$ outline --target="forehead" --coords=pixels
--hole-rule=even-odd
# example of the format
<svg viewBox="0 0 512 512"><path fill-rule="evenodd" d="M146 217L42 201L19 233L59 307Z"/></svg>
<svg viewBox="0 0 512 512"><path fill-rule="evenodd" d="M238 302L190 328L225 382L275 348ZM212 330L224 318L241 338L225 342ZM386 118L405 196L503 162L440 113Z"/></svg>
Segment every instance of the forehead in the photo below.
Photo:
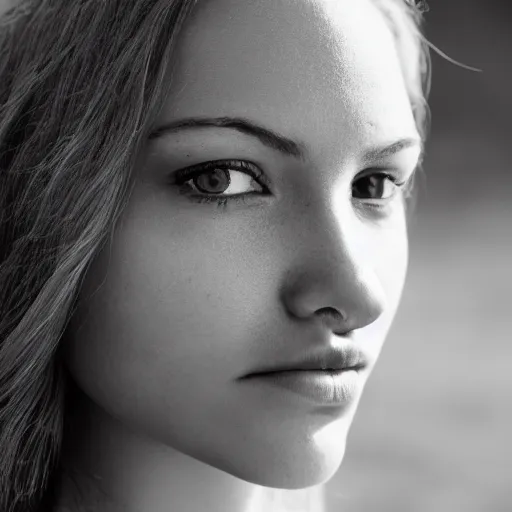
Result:
<svg viewBox="0 0 512 512"><path fill-rule="evenodd" d="M191 116L219 116L226 115L250 118L275 130L308 142L314 129L317 139L311 141L320 150L322 145L330 148L334 141L347 147L380 139L414 135L416 132L393 36L381 13L370 0L200 0L180 36L173 64L174 70L170 94L164 113L165 120Z"/></svg>

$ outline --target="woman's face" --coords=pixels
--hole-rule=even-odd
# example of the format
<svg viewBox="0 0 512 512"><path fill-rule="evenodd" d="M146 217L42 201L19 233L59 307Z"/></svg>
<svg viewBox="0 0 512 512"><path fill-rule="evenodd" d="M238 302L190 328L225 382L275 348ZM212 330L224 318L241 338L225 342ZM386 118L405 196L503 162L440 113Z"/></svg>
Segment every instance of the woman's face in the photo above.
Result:
<svg viewBox="0 0 512 512"><path fill-rule="evenodd" d="M344 454L346 438L363 387L373 367L398 306L407 266L407 233L402 189L391 183L410 180L420 155L419 139L390 29L370 0L260 0L256 2L217 0L200 3L180 35L169 96L156 127L190 118L242 118L288 141L252 133L248 127L184 126L152 136L137 162L134 192L114 232L111 246L103 249L90 268L80 295L81 303L72 320L66 362L78 386L105 412L140 434L244 480L269 487L300 488L324 482L338 469ZM301 359L306 354L338 346L356 348L364 353L369 365L358 373L352 398L328 406L264 381L239 379L259 369ZM177 171L216 160L235 160L227 168L178 184ZM196 202L191 196L226 196L243 194L246 202ZM345 319L337 325L322 322L322 311L339 311ZM262 172L262 178L250 178L251 171Z"/></svg>

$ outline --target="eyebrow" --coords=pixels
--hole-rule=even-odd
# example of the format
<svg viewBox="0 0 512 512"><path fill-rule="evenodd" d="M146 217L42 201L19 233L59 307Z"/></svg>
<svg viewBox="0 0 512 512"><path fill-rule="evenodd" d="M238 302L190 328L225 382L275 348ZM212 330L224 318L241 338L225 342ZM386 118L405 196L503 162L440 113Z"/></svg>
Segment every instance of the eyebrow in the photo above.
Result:
<svg viewBox="0 0 512 512"><path fill-rule="evenodd" d="M235 117L218 117L214 118L189 118L173 121L158 128L149 135L149 140L158 138L165 134L171 133L186 129L191 129L209 127L213 127L230 128L257 138L263 144L286 155L305 160L305 149L303 145L276 133L271 130L246 119Z"/></svg>
<svg viewBox="0 0 512 512"><path fill-rule="evenodd" d="M157 128L149 134L148 140L155 140L165 135L188 129L196 129L214 127L233 129L256 138L264 145L285 155L305 161L307 152L303 144L292 140L252 121L238 117L216 117L212 118L198 117L193 117L172 121ZM419 146L423 154L423 144L421 139L417 137L406 137L383 147L372 148L365 152L363 161L367 162L384 159L410 147Z"/></svg>
<svg viewBox="0 0 512 512"><path fill-rule="evenodd" d="M371 162L384 159L394 155L405 149L419 147L420 151L418 161L422 161L424 150L424 145L422 139L418 137L407 137L398 140L389 145L382 147L371 149L364 154L363 161L366 163L370 164Z"/></svg>

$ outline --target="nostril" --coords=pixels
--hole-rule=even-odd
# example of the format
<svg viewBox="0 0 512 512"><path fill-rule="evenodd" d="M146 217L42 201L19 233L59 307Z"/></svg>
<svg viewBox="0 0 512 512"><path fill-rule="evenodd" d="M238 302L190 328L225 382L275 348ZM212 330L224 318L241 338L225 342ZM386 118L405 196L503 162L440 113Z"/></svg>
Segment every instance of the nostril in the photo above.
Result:
<svg viewBox="0 0 512 512"><path fill-rule="evenodd" d="M346 321L346 317L338 310L331 307L325 307L317 310L316 314L320 317L321 321L331 330L336 334L345 334L347 330L345 325Z"/></svg>

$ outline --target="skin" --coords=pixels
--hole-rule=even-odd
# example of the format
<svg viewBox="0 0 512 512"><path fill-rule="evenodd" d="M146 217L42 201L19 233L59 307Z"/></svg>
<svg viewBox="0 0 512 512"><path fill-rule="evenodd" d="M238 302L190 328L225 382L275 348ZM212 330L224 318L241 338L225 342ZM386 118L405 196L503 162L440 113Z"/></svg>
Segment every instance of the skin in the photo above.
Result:
<svg viewBox="0 0 512 512"><path fill-rule="evenodd" d="M368 0L260 0L256 2L217 0L199 3L180 38L169 96L156 127L186 117L242 116L294 141L305 149L305 160L285 155L240 131L219 127L183 130L150 140L137 159L134 192L112 236L112 243L100 252L87 273L65 342L66 366L81 392L73 437L67 439L65 459L85 488L91 474L108 497L93 509L156 512L199 510L243 512L260 486L299 490L325 482L335 474L343 459L347 434L365 383L375 363L397 308L404 283L408 256L405 208L400 190L389 200L380 200L382 210L371 209L372 200L353 198L352 186L364 174L387 171L402 181L412 176L421 150L416 145L384 158L364 158L368 151L407 137L419 139L402 76L394 39L379 10ZM359 391L352 403L332 407L315 405L285 390L247 386L236 379L258 368L296 358L315 347L334 345L342 339L335 331L348 333L343 340L362 349L371 364L359 374ZM169 181L175 170L220 158L256 162L270 182L269 193L249 198L246 204L230 203L226 209L190 201ZM223 194L262 191L264 187L234 170L240 188ZM319 311L329 307L346 315L343 323L334 327L322 321ZM74 487L66 480L61 494L62 506L76 498ZM92 492L84 498L89 505L96 499Z"/></svg>

